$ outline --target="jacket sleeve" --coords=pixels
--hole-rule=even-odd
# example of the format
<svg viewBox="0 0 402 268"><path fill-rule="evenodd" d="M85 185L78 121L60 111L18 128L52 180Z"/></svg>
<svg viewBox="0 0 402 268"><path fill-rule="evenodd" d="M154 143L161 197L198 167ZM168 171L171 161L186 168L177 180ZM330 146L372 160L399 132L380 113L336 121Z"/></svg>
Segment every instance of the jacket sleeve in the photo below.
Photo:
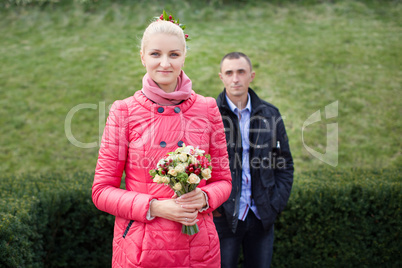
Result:
<svg viewBox="0 0 402 268"><path fill-rule="evenodd" d="M281 155L278 161L278 168L274 169L275 185L273 189L273 194L271 198L271 204L275 209L277 213L279 213L284 210L289 199L292 186L293 182L293 178L294 168L292 156L290 150L288 138L286 133L285 126L280 114L278 113L280 120L277 121L276 130L276 135L277 139L280 143L281 147Z"/></svg>
<svg viewBox="0 0 402 268"><path fill-rule="evenodd" d="M127 219L140 221L144 222L147 221L146 216L152 196L122 189L120 189L121 180L127 157L129 136L128 131L129 120L127 104L123 101L116 101L111 107L104 131L95 172L94 182L92 188L92 200L97 208L110 214Z"/></svg>
<svg viewBox="0 0 402 268"><path fill-rule="evenodd" d="M229 167L229 161L227 151L225 134L221 116L218 108L215 99L211 98L207 98L208 108L208 116L211 123L210 144L209 152L211 156L212 171L211 178L208 180L206 185L200 188L207 194L208 198L209 208L202 213L208 213L216 209L224 202L228 199L232 188L231 181L231 175Z"/></svg>

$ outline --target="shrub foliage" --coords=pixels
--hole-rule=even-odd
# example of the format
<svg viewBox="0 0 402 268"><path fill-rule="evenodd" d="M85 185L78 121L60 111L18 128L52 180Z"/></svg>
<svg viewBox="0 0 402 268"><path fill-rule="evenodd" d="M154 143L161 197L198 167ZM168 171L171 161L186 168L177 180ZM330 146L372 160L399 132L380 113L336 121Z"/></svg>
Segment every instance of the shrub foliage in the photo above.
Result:
<svg viewBox="0 0 402 268"><path fill-rule="evenodd" d="M280 216L276 224L274 259L275 267L397 267L402 265L402 260L400 255L402 218L401 210L402 204L402 188L400 170L382 170L378 171L356 170L344 172L323 170L301 174L296 180L287 208Z"/></svg>
<svg viewBox="0 0 402 268"><path fill-rule="evenodd" d="M110 267L112 246L113 217L96 209L91 200L91 186L93 178L92 174L75 174L74 176L68 177L57 175L42 176L38 177L27 176L2 178L0 211L1 215L0 235L1 239L0 250L0 267Z"/></svg>
<svg viewBox="0 0 402 268"><path fill-rule="evenodd" d="M299 174L295 181L290 200L286 209L279 217L276 224L273 267L396 267L402 265L400 253L401 243L401 225L402 189L400 169L374 171L361 170L341 171L322 170ZM7 177L1 178L0 225L0 267L110 267L112 248L113 217L96 209L91 200L91 188L93 174L83 173L68 177L60 175Z"/></svg>

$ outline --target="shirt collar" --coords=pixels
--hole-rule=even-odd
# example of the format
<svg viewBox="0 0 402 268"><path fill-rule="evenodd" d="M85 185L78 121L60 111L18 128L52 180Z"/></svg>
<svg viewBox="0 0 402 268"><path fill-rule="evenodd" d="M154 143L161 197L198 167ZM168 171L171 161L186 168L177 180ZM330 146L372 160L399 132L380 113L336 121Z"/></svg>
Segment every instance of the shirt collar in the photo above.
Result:
<svg viewBox="0 0 402 268"><path fill-rule="evenodd" d="M225 95L226 99L230 109L232 109L230 110L236 114L239 112L241 112L234 103L230 100L226 94ZM246 107L241 111L245 110L249 110L247 111L251 112L251 99L249 93L248 94L248 95Z"/></svg>

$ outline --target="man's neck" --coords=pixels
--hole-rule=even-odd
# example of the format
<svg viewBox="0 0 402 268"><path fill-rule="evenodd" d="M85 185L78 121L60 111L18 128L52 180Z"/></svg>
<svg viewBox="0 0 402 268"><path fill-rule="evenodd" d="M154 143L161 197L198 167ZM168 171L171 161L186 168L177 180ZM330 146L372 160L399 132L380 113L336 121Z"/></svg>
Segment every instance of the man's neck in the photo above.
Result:
<svg viewBox="0 0 402 268"><path fill-rule="evenodd" d="M239 96L241 97L234 96L228 97L232 102L239 110L243 110L246 107L248 99L248 95L244 95L246 96Z"/></svg>

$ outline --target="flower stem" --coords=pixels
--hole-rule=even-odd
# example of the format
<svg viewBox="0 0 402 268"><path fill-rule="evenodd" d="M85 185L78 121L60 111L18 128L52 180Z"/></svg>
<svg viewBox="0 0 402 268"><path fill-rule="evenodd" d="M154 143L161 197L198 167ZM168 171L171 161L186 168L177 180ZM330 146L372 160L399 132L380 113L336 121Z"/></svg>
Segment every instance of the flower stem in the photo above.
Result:
<svg viewBox="0 0 402 268"><path fill-rule="evenodd" d="M182 233L186 234L191 235L195 234L199 232L199 228L197 224L190 226L182 225Z"/></svg>

